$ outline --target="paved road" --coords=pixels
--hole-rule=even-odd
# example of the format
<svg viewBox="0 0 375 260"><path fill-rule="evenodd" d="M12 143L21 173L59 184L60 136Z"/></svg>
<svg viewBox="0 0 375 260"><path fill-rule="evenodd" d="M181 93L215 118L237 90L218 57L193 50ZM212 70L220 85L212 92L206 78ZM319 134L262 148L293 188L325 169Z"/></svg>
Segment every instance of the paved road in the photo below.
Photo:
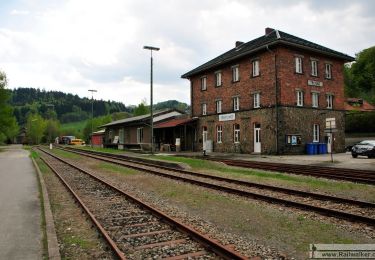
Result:
<svg viewBox="0 0 375 260"><path fill-rule="evenodd" d="M22 150L21 146L16 145L7 147L0 147L0 259L42 259L40 211L40 202L38 196L38 190L37 179L28 151Z"/></svg>

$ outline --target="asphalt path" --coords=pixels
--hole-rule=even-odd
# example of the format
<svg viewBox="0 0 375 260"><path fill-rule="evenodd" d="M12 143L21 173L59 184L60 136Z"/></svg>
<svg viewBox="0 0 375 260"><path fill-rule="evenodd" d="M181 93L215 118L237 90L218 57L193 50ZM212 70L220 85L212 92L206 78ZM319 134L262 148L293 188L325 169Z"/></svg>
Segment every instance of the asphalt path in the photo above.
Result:
<svg viewBox="0 0 375 260"><path fill-rule="evenodd" d="M42 259L41 230L41 226L40 205L36 173L29 156L29 152L25 150L19 145L12 145L14 146L0 147L0 259Z"/></svg>

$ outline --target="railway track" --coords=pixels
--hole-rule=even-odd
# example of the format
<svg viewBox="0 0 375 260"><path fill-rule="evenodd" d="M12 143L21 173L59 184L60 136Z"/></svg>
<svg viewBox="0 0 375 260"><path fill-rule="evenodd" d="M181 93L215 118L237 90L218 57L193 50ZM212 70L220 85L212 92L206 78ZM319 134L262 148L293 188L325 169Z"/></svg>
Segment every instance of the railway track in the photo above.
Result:
<svg viewBox="0 0 375 260"><path fill-rule="evenodd" d="M183 259L248 259L233 250L218 243L214 240L181 223L149 205L119 189L89 172L43 149L38 148L42 153L42 159L60 179L86 212L118 259L168 259L172 260Z"/></svg>
<svg viewBox="0 0 375 260"><path fill-rule="evenodd" d="M316 212L320 214L350 221L356 223L364 223L371 226L375 226L375 203L315 193L250 182L200 173L157 165L153 163L138 162L131 158L121 155L115 155L98 152L81 150L70 148L60 148L64 150L69 151L96 159L112 163L157 175L221 191L232 194L284 205L304 210Z"/></svg>
<svg viewBox="0 0 375 260"><path fill-rule="evenodd" d="M261 162L238 160L226 159L212 158L208 158L208 160L222 162L228 165L233 166L248 168L258 169L271 171L275 171L289 173L300 175L306 175L315 177L324 178L354 182L363 183L368 184L375 185L375 171L365 170L361 170L341 168L337 168L317 166L300 165L279 163Z"/></svg>

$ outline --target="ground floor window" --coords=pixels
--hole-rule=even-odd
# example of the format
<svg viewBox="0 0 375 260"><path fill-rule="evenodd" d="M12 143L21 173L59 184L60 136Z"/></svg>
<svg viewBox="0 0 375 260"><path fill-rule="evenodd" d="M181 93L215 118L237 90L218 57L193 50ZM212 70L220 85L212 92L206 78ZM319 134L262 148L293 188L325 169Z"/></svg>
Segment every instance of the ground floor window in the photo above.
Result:
<svg viewBox="0 0 375 260"><path fill-rule="evenodd" d="M218 125L217 128L217 143L222 143L222 129L223 131L222 125Z"/></svg>
<svg viewBox="0 0 375 260"><path fill-rule="evenodd" d="M313 127L313 142L319 142L319 126L318 124L314 124Z"/></svg>
<svg viewBox="0 0 375 260"><path fill-rule="evenodd" d="M234 143L239 143L240 141L240 125L238 124L234 124Z"/></svg>
<svg viewBox="0 0 375 260"><path fill-rule="evenodd" d="M141 128L137 128L137 143L142 143L143 141L143 127L139 127Z"/></svg>

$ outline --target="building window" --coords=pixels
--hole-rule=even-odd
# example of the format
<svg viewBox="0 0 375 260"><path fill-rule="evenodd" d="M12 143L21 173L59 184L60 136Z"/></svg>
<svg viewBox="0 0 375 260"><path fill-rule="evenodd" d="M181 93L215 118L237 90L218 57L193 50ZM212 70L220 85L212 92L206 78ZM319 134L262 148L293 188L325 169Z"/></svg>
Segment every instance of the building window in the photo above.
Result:
<svg viewBox="0 0 375 260"><path fill-rule="evenodd" d="M302 58L300 57L295 57L295 72L301 74L302 74Z"/></svg>
<svg viewBox="0 0 375 260"><path fill-rule="evenodd" d="M221 71L217 71L219 72L215 72L215 77L216 87L218 87L222 85L222 76Z"/></svg>
<svg viewBox="0 0 375 260"><path fill-rule="evenodd" d="M311 75L314 76L318 76L318 71L317 67L318 69L318 64L317 60L311 60Z"/></svg>
<svg viewBox="0 0 375 260"><path fill-rule="evenodd" d="M203 77L199 80L201 80L201 90L207 90L207 77Z"/></svg>
<svg viewBox="0 0 375 260"><path fill-rule="evenodd" d="M255 77L260 75L259 64L259 60L254 60L252 63L252 76Z"/></svg>
<svg viewBox="0 0 375 260"><path fill-rule="evenodd" d="M217 143L222 143L222 129L223 129L222 125L218 125L217 128Z"/></svg>
<svg viewBox="0 0 375 260"><path fill-rule="evenodd" d="M327 79L331 79L332 77L332 65L330 64L325 64L325 78Z"/></svg>
<svg viewBox="0 0 375 260"><path fill-rule="evenodd" d="M216 103L216 113L221 113L222 111L222 100L217 100Z"/></svg>
<svg viewBox="0 0 375 260"><path fill-rule="evenodd" d="M143 141L143 127L139 127L141 128L137 128L137 143L142 143Z"/></svg>
<svg viewBox="0 0 375 260"><path fill-rule="evenodd" d="M234 111L238 111L239 109L239 97L234 97L233 100L233 109Z"/></svg>
<svg viewBox="0 0 375 260"><path fill-rule="evenodd" d="M233 66L232 69L232 82L238 82L239 80L239 66L237 65L235 66Z"/></svg>
<svg viewBox="0 0 375 260"><path fill-rule="evenodd" d="M207 104L205 103L203 104L202 105L202 115L207 115Z"/></svg>
<svg viewBox="0 0 375 260"><path fill-rule="evenodd" d="M260 106L260 93L255 93L254 95L253 102L254 100L253 106L254 104L254 108L259 108Z"/></svg>
<svg viewBox="0 0 375 260"><path fill-rule="evenodd" d="M318 124L314 124L313 127L313 142L319 142L319 126Z"/></svg>
<svg viewBox="0 0 375 260"><path fill-rule="evenodd" d="M234 124L234 143L239 143L240 141L240 125L238 124Z"/></svg>
<svg viewBox="0 0 375 260"><path fill-rule="evenodd" d="M297 106L303 106L303 98L304 100L303 95L303 91L299 91L295 92L297 93Z"/></svg>
<svg viewBox="0 0 375 260"><path fill-rule="evenodd" d="M312 95L312 107L316 107L315 108L319 106L319 93L317 93L313 92Z"/></svg>
<svg viewBox="0 0 375 260"><path fill-rule="evenodd" d="M333 95L327 95L327 99L326 97L327 101L327 108L332 109L333 107Z"/></svg>

